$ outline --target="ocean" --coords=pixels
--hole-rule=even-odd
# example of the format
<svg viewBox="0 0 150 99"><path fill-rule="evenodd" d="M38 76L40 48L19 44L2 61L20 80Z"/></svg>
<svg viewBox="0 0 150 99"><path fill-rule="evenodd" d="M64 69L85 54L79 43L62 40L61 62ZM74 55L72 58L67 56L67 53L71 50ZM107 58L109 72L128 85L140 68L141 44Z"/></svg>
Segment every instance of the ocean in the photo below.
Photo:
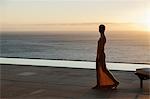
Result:
<svg viewBox="0 0 150 99"><path fill-rule="evenodd" d="M89 61L95 61L96 57L97 43L98 38L99 40L99 33L96 31L87 31L89 32L83 31L36 31L26 31L18 32L20 31L15 32L10 31L8 32L1 32L0 39L0 57L11 57L39 59L61 60L68 60ZM150 32L134 31L107 31L106 34L106 38L107 40L105 48L106 57L106 61L108 62L127 63L139 63L150 64Z"/></svg>

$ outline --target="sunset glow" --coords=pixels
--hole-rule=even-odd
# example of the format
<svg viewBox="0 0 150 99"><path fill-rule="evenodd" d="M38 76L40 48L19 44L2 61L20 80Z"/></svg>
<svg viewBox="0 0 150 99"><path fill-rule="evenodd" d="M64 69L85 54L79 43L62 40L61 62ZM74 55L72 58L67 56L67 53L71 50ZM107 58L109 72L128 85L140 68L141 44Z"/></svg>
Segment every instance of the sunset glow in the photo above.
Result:
<svg viewBox="0 0 150 99"><path fill-rule="evenodd" d="M148 18L147 18L144 23L145 23L147 30L150 31L150 15L148 20Z"/></svg>
<svg viewBox="0 0 150 99"><path fill-rule="evenodd" d="M58 26L53 28L52 29L56 28L59 32L59 27L63 30L69 30L73 28L78 29L92 30L96 30L98 28L93 28L94 26L91 27L86 29L87 25L102 23L106 24L107 23L111 24L110 28L121 30L123 29L128 30L150 30L150 14L149 16L150 8L150 0L1 0L0 3L0 8L2 12L0 16L1 16L0 24L2 24L3 31L8 30L22 30L26 29L30 30L35 29L39 29L39 25L42 25L41 30L50 30L51 25ZM117 28L117 27L113 25L117 23L126 24L128 24L126 26L122 25ZM143 28L139 28L139 27L134 25L134 26L129 24L137 24L142 25ZM62 25L67 23L67 27L65 24L65 29ZM74 28L77 26L79 28Z"/></svg>

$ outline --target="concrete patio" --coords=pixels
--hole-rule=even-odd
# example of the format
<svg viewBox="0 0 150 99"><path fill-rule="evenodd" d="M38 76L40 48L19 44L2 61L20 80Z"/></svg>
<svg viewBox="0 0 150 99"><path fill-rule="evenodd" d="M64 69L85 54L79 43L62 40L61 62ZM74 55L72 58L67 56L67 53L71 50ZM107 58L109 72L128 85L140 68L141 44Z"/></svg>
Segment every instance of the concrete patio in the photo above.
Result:
<svg viewBox="0 0 150 99"><path fill-rule="evenodd" d="M1 99L150 99L150 80L144 80L144 85L142 90L140 87L140 81L138 77L133 73L135 72L121 71L111 71L114 75L120 82L120 84L117 90L95 90L91 89L96 83L95 70L91 69L78 69L68 68L46 67L34 66L12 65L2 65L1 63L0 67L1 77Z"/></svg>

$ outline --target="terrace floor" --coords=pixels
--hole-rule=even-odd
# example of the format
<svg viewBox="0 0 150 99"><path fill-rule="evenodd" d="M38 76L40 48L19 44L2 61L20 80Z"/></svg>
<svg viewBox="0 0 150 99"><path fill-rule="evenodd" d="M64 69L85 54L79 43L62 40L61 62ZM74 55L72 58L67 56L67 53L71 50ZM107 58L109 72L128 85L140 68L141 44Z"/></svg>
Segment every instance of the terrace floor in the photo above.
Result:
<svg viewBox="0 0 150 99"><path fill-rule="evenodd" d="M34 66L14 65L2 65L1 63L0 67L1 77L1 94L0 98L3 99L150 99L150 80L144 80L143 87L143 89L140 88L140 81L138 77L133 73L135 72L123 71L111 71L114 75L120 82L120 84L117 90L97 90L91 89L96 83L95 69L81 69L69 68L47 67Z"/></svg>

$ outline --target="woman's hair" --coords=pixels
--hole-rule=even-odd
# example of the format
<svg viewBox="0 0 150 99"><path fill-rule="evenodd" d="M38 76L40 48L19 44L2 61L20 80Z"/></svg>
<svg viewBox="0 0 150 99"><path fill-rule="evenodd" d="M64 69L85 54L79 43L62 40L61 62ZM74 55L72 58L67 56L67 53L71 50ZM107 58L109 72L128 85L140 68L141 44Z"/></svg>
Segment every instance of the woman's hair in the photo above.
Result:
<svg viewBox="0 0 150 99"><path fill-rule="evenodd" d="M105 31L105 27L102 23L99 27L99 31L100 33L104 33Z"/></svg>
<svg viewBox="0 0 150 99"><path fill-rule="evenodd" d="M99 29L104 30L105 30L105 25L101 24L100 26L99 24Z"/></svg>

